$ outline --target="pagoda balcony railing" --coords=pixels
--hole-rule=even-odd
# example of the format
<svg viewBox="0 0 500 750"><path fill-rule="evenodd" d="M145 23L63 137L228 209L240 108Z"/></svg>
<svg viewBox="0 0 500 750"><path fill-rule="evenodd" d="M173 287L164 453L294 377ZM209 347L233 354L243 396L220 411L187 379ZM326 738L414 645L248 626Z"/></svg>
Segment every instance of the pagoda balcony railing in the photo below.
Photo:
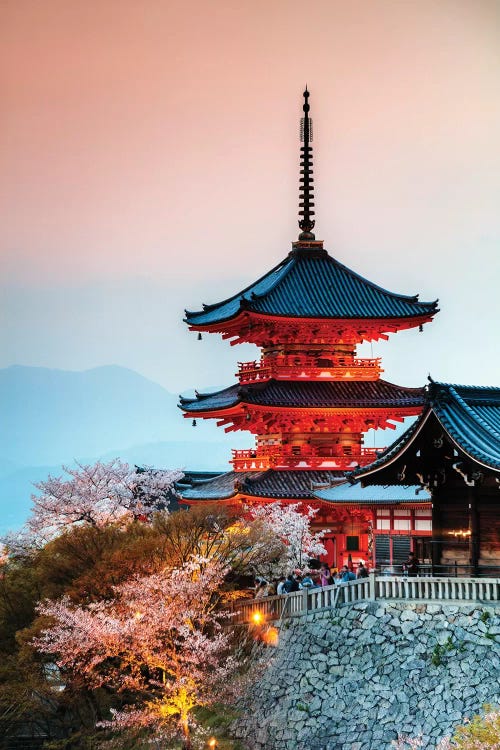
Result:
<svg viewBox="0 0 500 750"><path fill-rule="evenodd" d="M359 380L377 380L383 371L381 367L381 358L362 358L348 357L316 358L297 355L285 355L281 356L265 357L258 361L239 363L238 375L240 383L261 382L273 378L282 380L286 379L295 380L342 380L346 379Z"/></svg>
<svg viewBox="0 0 500 750"><path fill-rule="evenodd" d="M233 450L232 464L234 471L264 471L268 469L317 469L345 471L353 468L358 465L362 466L370 463L376 459L383 448L362 448L360 453L332 455L319 455L304 446L302 450L298 451L286 446L268 446L253 450Z"/></svg>

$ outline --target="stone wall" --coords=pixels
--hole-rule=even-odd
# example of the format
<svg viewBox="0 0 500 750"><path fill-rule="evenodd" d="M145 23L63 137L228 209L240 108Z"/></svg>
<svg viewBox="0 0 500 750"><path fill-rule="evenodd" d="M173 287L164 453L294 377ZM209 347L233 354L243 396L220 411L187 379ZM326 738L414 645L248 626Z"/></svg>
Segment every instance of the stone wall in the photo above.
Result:
<svg viewBox="0 0 500 750"><path fill-rule="evenodd" d="M424 748L432 748L464 718L478 712L485 703L500 704L500 606L433 604L378 601L351 605L287 620L281 625L278 647L261 647L260 658L264 671L242 703L242 712L233 733L251 750L388 750L399 734L414 736L421 734Z"/></svg>

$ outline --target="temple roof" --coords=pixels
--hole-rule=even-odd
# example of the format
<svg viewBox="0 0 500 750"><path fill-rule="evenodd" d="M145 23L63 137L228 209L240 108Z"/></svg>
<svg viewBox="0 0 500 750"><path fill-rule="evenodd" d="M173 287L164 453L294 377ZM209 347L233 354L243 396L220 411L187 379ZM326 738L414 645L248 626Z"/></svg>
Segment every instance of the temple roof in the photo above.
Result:
<svg viewBox="0 0 500 750"><path fill-rule="evenodd" d="M212 325L235 318L241 311L250 311L264 315L300 318L347 319L369 319L429 317L438 312L437 302L418 302L418 296L406 296L390 292L362 277L333 258L322 248L297 247L284 260L265 275L239 293L217 304L204 305L202 311L186 313L185 321L191 326L200 327Z"/></svg>
<svg viewBox="0 0 500 750"><path fill-rule="evenodd" d="M181 497L187 499L204 499L208 500L223 499L228 499L232 497L236 494L235 484L236 478L241 480L247 474L232 472L222 473L210 478L200 478L194 473L186 472L182 480L176 483L176 489Z"/></svg>
<svg viewBox="0 0 500 750"><path fill-rule="evenodd" d="M422 488L418 485L391 485L387 486L377 485L369 485L363 488L359 483L354 485L345 482L326 489L315 491L314 496L320 499L336 504L350 504L393 505L404 503L431 503L431 495L429 491Z"/></svg>
<svg viewBox="0 0 500 750"><path fill-rule="evenodd" d="M489 468L500 470L500 388L456 385L431 381L426 394L427 405L419 419L396 441L383 452L376 461L369 465L356 470L349 475L354 479L361 478L386 466L403 454L410 444L414 442L430 417L434 415L453 443L464 453L477 462Z"/></svg>
<svg viewBox="0 0 500 750"><path fill-rule="evenodd" d="M190 500L205 500L209 501L229 499L237 494L242 494L252 497L261 497L279 500L286 498L305 500L314 498L315 487L328 485L336 481L343 481L343 472L306 470L299 471L287 470L276 471L271 469L263 472L229 472L205 481L191 480L188 472L180 483L176 483L177 490L183 499Z"/></svg>
<svg viewBox="0 0 500 750"><path fill-rule="evenodd" d="M298 408L388 408L420 407L424 402L424 389L402 387L380 379L371 381L283 381L271 379L264 384L260 383L243 385L237 384L213 393L197 394L195 398L181 398L179 407L189 413L198 413L231 408L241 403L263 406Z"/></svg>

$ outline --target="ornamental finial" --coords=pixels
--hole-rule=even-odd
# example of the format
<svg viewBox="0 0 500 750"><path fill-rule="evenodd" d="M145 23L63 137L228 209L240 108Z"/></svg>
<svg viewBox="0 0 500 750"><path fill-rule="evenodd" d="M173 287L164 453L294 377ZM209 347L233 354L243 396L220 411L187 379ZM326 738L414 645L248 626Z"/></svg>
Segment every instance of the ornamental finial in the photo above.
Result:
<svg viewBox="0 0 500 750"><path fill-rule="evenodd" d="M313 217L315 213L314 208L314 194L312 160L312 148L310 144L312 141L312 121L309 117L310 106L308 102L309 96L309 92L306 85L304 93L304 102L303 107L304 115L301 119L300 130L300 139L303 144L301 147L300 193L299 212L299 226L302 231L299 236L299 241L315 240L315 235L311 232L315 224Z"/></svg>

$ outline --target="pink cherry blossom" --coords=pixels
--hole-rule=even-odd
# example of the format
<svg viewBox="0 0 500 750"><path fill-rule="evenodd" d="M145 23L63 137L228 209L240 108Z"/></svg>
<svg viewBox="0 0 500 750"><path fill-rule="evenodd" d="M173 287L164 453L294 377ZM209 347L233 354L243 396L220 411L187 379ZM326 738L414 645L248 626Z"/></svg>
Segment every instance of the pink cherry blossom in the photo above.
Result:
<svg viewBox="0 0 500 750"><path fill-rule="evenodd" d="M231 632L222 626L230 613L216 609L218 590L226 571L215 562L204 559L196 559L177 569L134 578L114 588L114 599L75 607L67 598L57 601L46 601L39 606L39 614L53 619L54 624L43 631L33 644L40 651L50 655L69 681L73 675L83 676L91 687L107 686L118 692L133 691L137 698L136 705L115 712L107 724L111 726L132 726L169 727L173 721L187 738L189 731L189 718L192 707L211 701L237 667L237 661L229 655Z"/></svg>
<svg viewBox="0 0 500 750"><path fill-rule="evenodd" d="M98 462L93 465L77 464L77 468L62 467L68 478L50 476L45 480L35 485L40 494L32 494L32 513L27 524L29 532L36 538L46 541L72 524L84 524L103 526L111 523L126 524L136 518L149 519L158 508L159 504L166 505L165 496L175 481L183 475L180 471L140 471L117 459L107 463Z"/></svg>

